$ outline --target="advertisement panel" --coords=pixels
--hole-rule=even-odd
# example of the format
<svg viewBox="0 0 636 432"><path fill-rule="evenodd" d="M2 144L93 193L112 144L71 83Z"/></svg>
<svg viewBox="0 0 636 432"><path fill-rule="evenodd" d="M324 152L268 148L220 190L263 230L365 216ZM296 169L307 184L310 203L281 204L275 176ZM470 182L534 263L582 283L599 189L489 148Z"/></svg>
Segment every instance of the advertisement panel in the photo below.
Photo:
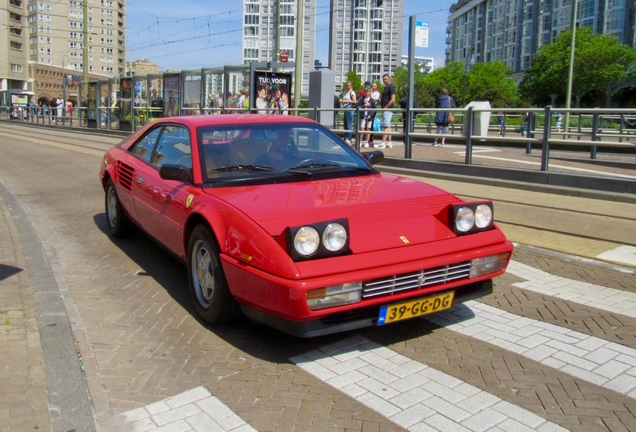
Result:
<svg viewBox="0 0 636 432"><path fill-rule="evenodd" d="M180 88L179 84L180 76L179 74L163 74L163 88L164 92L163 99L164 116L168 117L173 116L178 116L179 112Z"/></svg>
<svg viewBox="0 0 636 432"><path fill-rule="evenodd" d="M121 78L120 81L119 113L120 125L120 130L127 131L133 131L132 118L132 78L128 77L126 78Z"/></svg>
<svg viewBox="0 0 636 432"><path fill-rule="evenodd" d="M251 94L255 96L255 100L253 100L251 106L255 108L259 114L289 114L287 109L291 107L292 73L278 73L262 71L255 71L255 81L252 85Z"/></svg>

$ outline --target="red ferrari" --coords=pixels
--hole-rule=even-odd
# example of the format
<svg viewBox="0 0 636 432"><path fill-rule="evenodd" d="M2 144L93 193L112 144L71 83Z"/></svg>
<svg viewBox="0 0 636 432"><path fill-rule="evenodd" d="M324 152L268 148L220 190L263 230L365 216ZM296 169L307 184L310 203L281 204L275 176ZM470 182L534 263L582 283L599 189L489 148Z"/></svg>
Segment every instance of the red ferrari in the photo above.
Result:
<svg viewBox="0 0 636 432"><path fill-rule="evenodd" d="M274 115L206 115L162 119L151 123L105 154L99 175L105 191L105 212L111 235L121 237L132 235L139 227L187 265L189 287L196 310L203 320L212 324L232 320L242 314L293 335L309 337L386 324L431 313L492 292L492 278L505 272L514 247L494 223L492 201L465 202L449 193L419 181L379 172L372 166L384 159L380 150L359 154L323 125L301 117Z"/></svg>

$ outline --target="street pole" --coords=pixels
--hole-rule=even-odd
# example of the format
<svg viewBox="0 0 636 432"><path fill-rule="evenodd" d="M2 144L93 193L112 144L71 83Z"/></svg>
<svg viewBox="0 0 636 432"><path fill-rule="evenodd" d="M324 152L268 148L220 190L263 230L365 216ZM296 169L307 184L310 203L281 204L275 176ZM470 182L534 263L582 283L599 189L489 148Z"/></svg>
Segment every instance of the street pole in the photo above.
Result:
<svg viewBox="0 0 636 432"><path fill-rule="evenodd" d="M405 135L405 158L411 159L412 143L411 132L414 128L413 121L413 117L410 111L413 109L415 78L415 35L417 22L415 15L411 15L409 22L408 62L407 101L406 111L404 115Z"/></svg>
<svg viewBox="0 0 636 432"><path fill-rule="evenodd" d="M578 0L573 0L572 27L572 38L571 43L570 58L568 80L567 92L566 99L566 110L564 122L564 131L568 133L569 127L569 119L570 115L569 110L571 106L572 87L573 79L573 71L575 51L576 33L577 10L578 4Z"/></svg>
<svg viewBox="0 0 636 432"><path fill-rule="evenodd" d="M88 85L89 79L88 62L89 58L88 55L89 51L88 46L88 0L84 0L83 3L83 63L82 61L83 69L83 79L82 77L83 85L82 84L83 90L82 92L84 97L88 98ZM78 102L80 101L78 94ZM78 93L79 91L79 85L78 87Z"/></svg>
<svg viewBox="0 0 636 432"><path fill-rule="evenodd" d="M298 11L296 19L296 48L295 59L294 82L294 108L298 109L300 104L302 85L302 75L303 57L302 53L303 41L304 6L304 0L298 0Z"/></svg>

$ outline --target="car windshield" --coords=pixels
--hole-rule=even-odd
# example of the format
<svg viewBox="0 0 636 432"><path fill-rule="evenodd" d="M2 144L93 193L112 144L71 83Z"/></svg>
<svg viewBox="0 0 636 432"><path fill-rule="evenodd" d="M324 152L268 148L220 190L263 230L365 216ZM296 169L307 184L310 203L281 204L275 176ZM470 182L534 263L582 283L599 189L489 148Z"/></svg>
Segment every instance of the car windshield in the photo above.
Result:
<svg viewBox="0 0 636 432"><path fill-rule="evenodd" d="M205 183L221 183L238 180L260 183L271 181L293 181L310 178L328 178L375 173L366 160L327 129L317 124L297 123L263 123L259 124L198 127L202 170Z"/></svg>

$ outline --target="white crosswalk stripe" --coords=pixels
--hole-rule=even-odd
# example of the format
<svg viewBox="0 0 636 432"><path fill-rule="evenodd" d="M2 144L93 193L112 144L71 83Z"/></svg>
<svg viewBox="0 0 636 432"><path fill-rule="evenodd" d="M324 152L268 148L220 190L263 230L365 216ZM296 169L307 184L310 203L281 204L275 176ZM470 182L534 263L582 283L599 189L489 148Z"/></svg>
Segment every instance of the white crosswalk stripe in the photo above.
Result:
<svg viewBox="0 0 636 432"><path fill-rule="evenodd" d="M557 276L515 261L511 261L507 272L526 280L526 282L516 283L512 286L548 295L576 303L591 306L603 310L636 318L636 293L614 289Z"/></svg>
<svg viewBox="0 0 636 432"><path fill-rule="evenodd" d="M290 359L302 369L379 413L398 425L410 431L562 431L566 429L524 409L458 379L359 336L355 336ZM504 311L477 301L471 301L425 318L450 330L494 345L581 379L636 399L636 350L625 346L572 330ZM125 420L136 432L169 430L188 431L200 430L250 432L255 430L202 386L181 394L125 413ZM507 271L527 281L513 285L521 288L632 317L636 310L636 294L559 277L513 261Z"/></svg>
<svg viewBox="0 0 636 432"><path fill-rule="evenodd" d="M411 431L440 430L467 431L487 430L548 431L563 431L564 429L524 409L520 408L464 382L406 357L361 337L353 337L291 359L295 363L308 372L383 415L397 424Z"/></svg>
<svg viewBox="0 0 636 432"><path fill-rule="evenodd" d="M198 387L186 392L146 406L124 413L125 422L132 427L133 432L160 431L220 431L243 432L254 432L255 430L224 404L203 387Z"/></svg>
<svg viewBox="0 0 636 432"><path fill-rule="evenodd" d="M498 346L592 383L632 397L636 399L636 350L625 346L561 327L514 314L474 301L470 301L463 304L426 318L446 328Z"/></svg>

